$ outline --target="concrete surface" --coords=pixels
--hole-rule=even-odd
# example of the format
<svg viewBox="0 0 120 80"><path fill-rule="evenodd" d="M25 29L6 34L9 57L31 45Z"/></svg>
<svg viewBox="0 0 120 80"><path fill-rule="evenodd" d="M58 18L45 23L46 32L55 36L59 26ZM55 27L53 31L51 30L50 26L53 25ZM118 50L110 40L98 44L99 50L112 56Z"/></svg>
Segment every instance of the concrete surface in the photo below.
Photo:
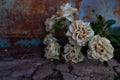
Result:
<svg viewBox="0 0 120 80"><path fill-rule="evenodd" d="M61 62L56 63L52 63L45 59L36 58L34 59L24 59L22 60L18 59L10 61L0 61L0 80L113 80L114 75L117 75L117 73L120 73L120 64L119 64L114 60L112 60L108 61L109 66L107 67L101 64L98 64L97 61L91 60L86 60L77 64L71 64L71 65L67 63L59 63ZM115 71L113 68L116 66Z"/></svg>

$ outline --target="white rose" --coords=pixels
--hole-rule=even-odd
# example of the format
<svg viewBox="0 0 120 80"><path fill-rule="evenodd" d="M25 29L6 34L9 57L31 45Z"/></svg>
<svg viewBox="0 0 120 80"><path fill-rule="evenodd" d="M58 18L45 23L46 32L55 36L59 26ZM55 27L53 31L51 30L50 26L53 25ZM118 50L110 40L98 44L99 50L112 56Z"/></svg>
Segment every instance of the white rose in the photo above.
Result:
<svg viewBox="0 0 120 80"><path fill-rule="evenodd" d="M97 59L101 61L102 62L103 61L107 61L113 57L113 55L114 49L110 43L111 42L107 39L103 37L98 36L100 35L95 35L97 36L94 36L91 40L88 45L89 45L90 50L88 52L88 58L93 59Z"/></svg>
<svg viewBox="0 0 120 80"><path fill-rule="evenodd" d="M64 17L70 21L73 21L74 20L73 13L74 13L78 10L76 8L72 8L71 6L72 5L68 3L63 5L59 8L61 9L57 11L57 15L62 16L60 17Z"/></svg>
<svg viewBox="0 0 120 80"><path fill-rule="evenodd" d="M45 49L45 57L48 59L52 59L50 60L57 59L59 60L60 50L60 45L58 43L52 42L50 44L49 43Z"/></svg>
<svg viewBox="0 0 120 80"><path fill-rule="evenodd" d="M69 40L70 43L74 45L84 46L86 42L90 40L94 35L94 32L91 28L88 22L84 22L81 20L75 20L77 21L73 21L72 23L69 27L69 29L66 34L68 36Z"/></svg>
<svg viewBox="0 0 120 80"><path fill-rule="evenodd" d="M57 41L56 38L53 37L52 34L48 34L44 39L43 43L47 45L48 44L52 42L56 42Z"/></svg>
<svg viewBox="0 0 120 80"><path fill-rule="evenodd" d="M55 15L54 15L50 18L46 19L45 24L46 28L45 29L48 33L53 27L53 25L56 21L57 16Z"/></svg>
<svg viewBox="0 0 120 80"><path fill-rule="evenodd" d="M70 44L66 44L68 45L65 45L64 49L64 53L65 53L63 56L66 61L66 62L70 62L77 63L81 61L83 61L84 57L81 52L80 50L81 48L77 46L72 47Z"/></svg>

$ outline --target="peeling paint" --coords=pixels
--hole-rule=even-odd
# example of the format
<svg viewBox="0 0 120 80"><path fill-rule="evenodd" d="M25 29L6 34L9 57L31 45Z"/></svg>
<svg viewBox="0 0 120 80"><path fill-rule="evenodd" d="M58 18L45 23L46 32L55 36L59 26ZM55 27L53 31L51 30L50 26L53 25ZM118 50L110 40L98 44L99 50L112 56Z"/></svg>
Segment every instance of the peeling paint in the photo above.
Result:
<svg viewBox="0 0 120 80"><path fill-rule="evenodd" d="M37 39L25 40L19 40L15 42L15 46L25 47L29 47L36 46L37 47L42 45L43 44L41 39L35 38Z"/></svg>
<svg viewBox="0 0 120 80"><path fill-rule="evenodd" d="M108 19L112 18L116 20L117 22L116 24L120 24L120 20L119 15L115 15L118 14L120 14L119 9L120 9L118 5L120 4L119 0L100 0L66 0L0 0L0 27L7 27L6 30L8 35L12 36L16 35L19 36L25 32L26 32L27 35L24 36L43 36L45 35L44 28L44 22L47 17L49 17L56 12L56 10L64 3L70 2L68 3L70 3L77 8L78 8L79 12L80 13L77 13L76 19L83 19L87 21L88 21L92 20L91 11L93 9L94 9L99 13L104 16ZM115 25L117 26L119 25ZM11 27L13 28L10 28ZM18 32L20 33L17 33Z"/></svg>
<svg viewBox="0 0 120 80"><path fill-rule="evenodd" d="M10 48L11 46L10 42L4 39L0 39L0 48Z"/></svg>
<svg viewBox="0 0 120 80"><path fill-rule="evenodd" d="M68 2L72 4L72 6L77 8L79 12L76 14L75 19L82 19L86 21L90 21L93 20L94 17L92 13L91 14L91 10L97 10L95 11L108 19L112 19L116 20L116 24L112 26L115 27L120 25L120 9L119 4L120 6L120 1L118 0L0 0L0 34L1 36L14 37L24 38L27 37L33 37L33 39L29 40L22 40L22 39L15 42L16 45L18 45L18 44L23 47L24 46L32 46L30 45L39 46L41 43L41 41L35 39L34 37L38 37L42 38L44 37L46 33L45 32L45 27L44 23L45 19L49 17L54 14L55 14L56 10L60 8L60 4L61 5ZM1 40L0 45L1 46L3 47L7 45L4 44L7 44L6 41L4 43L4 39L0 39ZM6 46L10 46L10 43L9 45ZM14 44L13 42L12 44Z"/></svg>
<svg viewBox="0 0 120 80"><path fill-rule="evenodd" d="M119 0L113 0L115 1L111 0L88 0L90 1L86 0L83 0L80 7L79 18L83 19L87 21L91 21L93 17L93 13L92 15L91 10L94 10L99 14L107 18L106 19L106 20L111 19L112 19L116 20L116 24L112 26L115 27L120 25L119 19L120 20L119 16L120 18L120 15L116 15L114 14L116 11L115 12L116 8L116 3L117 5L119 2L119 6L120 5ZM117 14L120 14L120 11L119 13L117 9ZM120 10L120 8L118 5L117 8L119 8Z"/></svg>

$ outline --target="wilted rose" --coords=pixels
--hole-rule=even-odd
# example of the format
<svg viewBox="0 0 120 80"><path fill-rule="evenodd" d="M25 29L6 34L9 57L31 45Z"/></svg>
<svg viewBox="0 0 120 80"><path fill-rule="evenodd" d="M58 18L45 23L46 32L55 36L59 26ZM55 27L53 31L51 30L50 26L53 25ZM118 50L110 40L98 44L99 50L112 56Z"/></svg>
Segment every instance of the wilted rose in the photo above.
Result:
<svg viewBox="0 0 120 80"><path fill-rule="evenodd" d="M72 23L69 27L69 29L66 34L68 36L69 40L70 43L74 45L84 46L86 42L90 40L94 35L94 32L91 28L89 24L90 23L84 22L81 20L75 20L77 21L73 21Z"/></svg>
<svg viewBox="0 0 120 80"><path fill-rule="evenodd" d="M70 6L72 5L68 3L63 5L59 8L61 9L57 11L57 15L61 16L59 17L64 17L70 21L73 21L74 19L73 12L74 14L77 10L77 9Z"/></svg>
<svg viewBox="0 0 120 80"><path fill-rule="evenodd" d="M54 15L50 18L47 18L45 22L45 27L46 25L45 30L48 32L50 32L53 27L54 23L55 24L57 17L58 16Z"/></svg>
<svg viewBox="0 0 120 80"><path fill-rule="evenodd" d="M51 43L52 42L56 42L57 41L56 38L54 38L52 34L48 34L44 39L43 43L46 44L46 45Z"/></svg>
<svg viewBox="0 0 120 80"><path fill-rule="evenodd" d="M65 62L70 62L77 63L81 61L83 61L84 57L81 52L80 49L82 49L78 46L74 46L74 47L69 44L67 44L66 46L65 44L64 51L65 54L63 55L65 60L67 61Z"/></svg>
<svg viewBox="0 0 120 80"><path fill-rule="evenodd" d="M45 57L48 59L54 60L55 59L59 60L60 50L60 45L59 44L55 42L52 42L48 44L45 49Z"/></svg>
<svg viewBox="0 0 120 80"><path fill-rule="evenodd" d="M103 61L107 61L113 57L114 48L112 46L109 40L104 37L99 37L101 36L97 35L93 37L89 43L89 46L90 50L88 52L88 58L93 59L97 59L101 61L102 62Z"/></svg>

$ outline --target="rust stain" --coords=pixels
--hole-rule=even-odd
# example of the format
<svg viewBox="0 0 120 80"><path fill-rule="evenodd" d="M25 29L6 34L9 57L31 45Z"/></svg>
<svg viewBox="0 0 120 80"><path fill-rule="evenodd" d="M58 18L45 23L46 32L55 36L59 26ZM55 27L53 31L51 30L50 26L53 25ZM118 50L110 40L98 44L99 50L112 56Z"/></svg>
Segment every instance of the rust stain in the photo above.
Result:
<svg viewBox="0 0 120 80"><path fill-rule="evenodd" d="M14 0L14 1L9 8L10 9L5 8L5 6L7 2L7 0L2 0L2 5L3 9L6 14L5 20L2 22L6 23L6 27L4 28L0 28L0 36L2 33L8 35L8 36L19 37L44 37L45 33L45 28L44 30L45 26L44 23L45 19L49 17L54 14L55 14L55 13L63 3L72 2L74 3L76 8L79 10L80 10L80 6L83 1L84 0ZM91 20L91 16L90 18L91 13L91 9L93 9L93 6L86 5L88 6L84 6L84 10L86 14L87 15L84 15L83 19ZM120 13L120 9L118 9L118 5L116 5L117 9L112 12L116 15L118 15ZM78 19L78 15L76 15L76 19ZM99 6L98 8L101 10ZM1 16L1 11L0 14ZM1 21L0 23L1 25Z"/></svg>
<svg viewBox="0 0 120 80"><path fill-rule="evenodd" d="M4 30L5 30L5 32L1 32L2 35L2 33L5 34L6 32L6 35L13 37L24 37L22 36L29 37L43 37L45 34L44 26L44 22L46 18L51 16L51 15L55 14L56 11L59 7L61 5L64 3L66 3L66 0L59 0L56 2L53 0L50 1L46 0L14 0L13 4L11 5L9 9L4 9L7 14L6 19L8 23L13 20L14 24L8 24ZM6 4L5 0L1 1L4 2L1 4L5 5ZM54 9L52 10L48 9L51 7ZM4 28L0 29L1 30Z"/></svg>
<svg viewBox="0 0 120 80"><path fill-rule="evenodd" d="M113 12L115 15L120 14L120 9L116 9L118 10L114 10Z"/></svg>
<svg viewBox="0 0 120 80"><path fill-rule="evenodd" d="M47 14L47 11L45 9L47 8L45 6L46 0L42 1L44 0L31 0L30 2L29 9L30 7L29 12L31 14L37 14L42 13Z"/></svg>
<svg viewBox="0 0 120 80"><path fill-rule="evenodd" d="M75 0L75 6L79 11L80 9L80 5L82 1L83 0Z"/></svg>
<svg viewBox="0 0 120 80"><path fill-rule="evenodd" d="M90 15L87 15L83 17L84 21L85 19L90 20L91 19Z"/></svg>
<svg viewBox="0 0 120 80"><path fill-rule="evenodd" d="M80 6L82 2L82 0L75 0L75 9L76 7L78 9L78 13L80 10ZM79 19L78 15L74 15L76 20Z"/></svg>

